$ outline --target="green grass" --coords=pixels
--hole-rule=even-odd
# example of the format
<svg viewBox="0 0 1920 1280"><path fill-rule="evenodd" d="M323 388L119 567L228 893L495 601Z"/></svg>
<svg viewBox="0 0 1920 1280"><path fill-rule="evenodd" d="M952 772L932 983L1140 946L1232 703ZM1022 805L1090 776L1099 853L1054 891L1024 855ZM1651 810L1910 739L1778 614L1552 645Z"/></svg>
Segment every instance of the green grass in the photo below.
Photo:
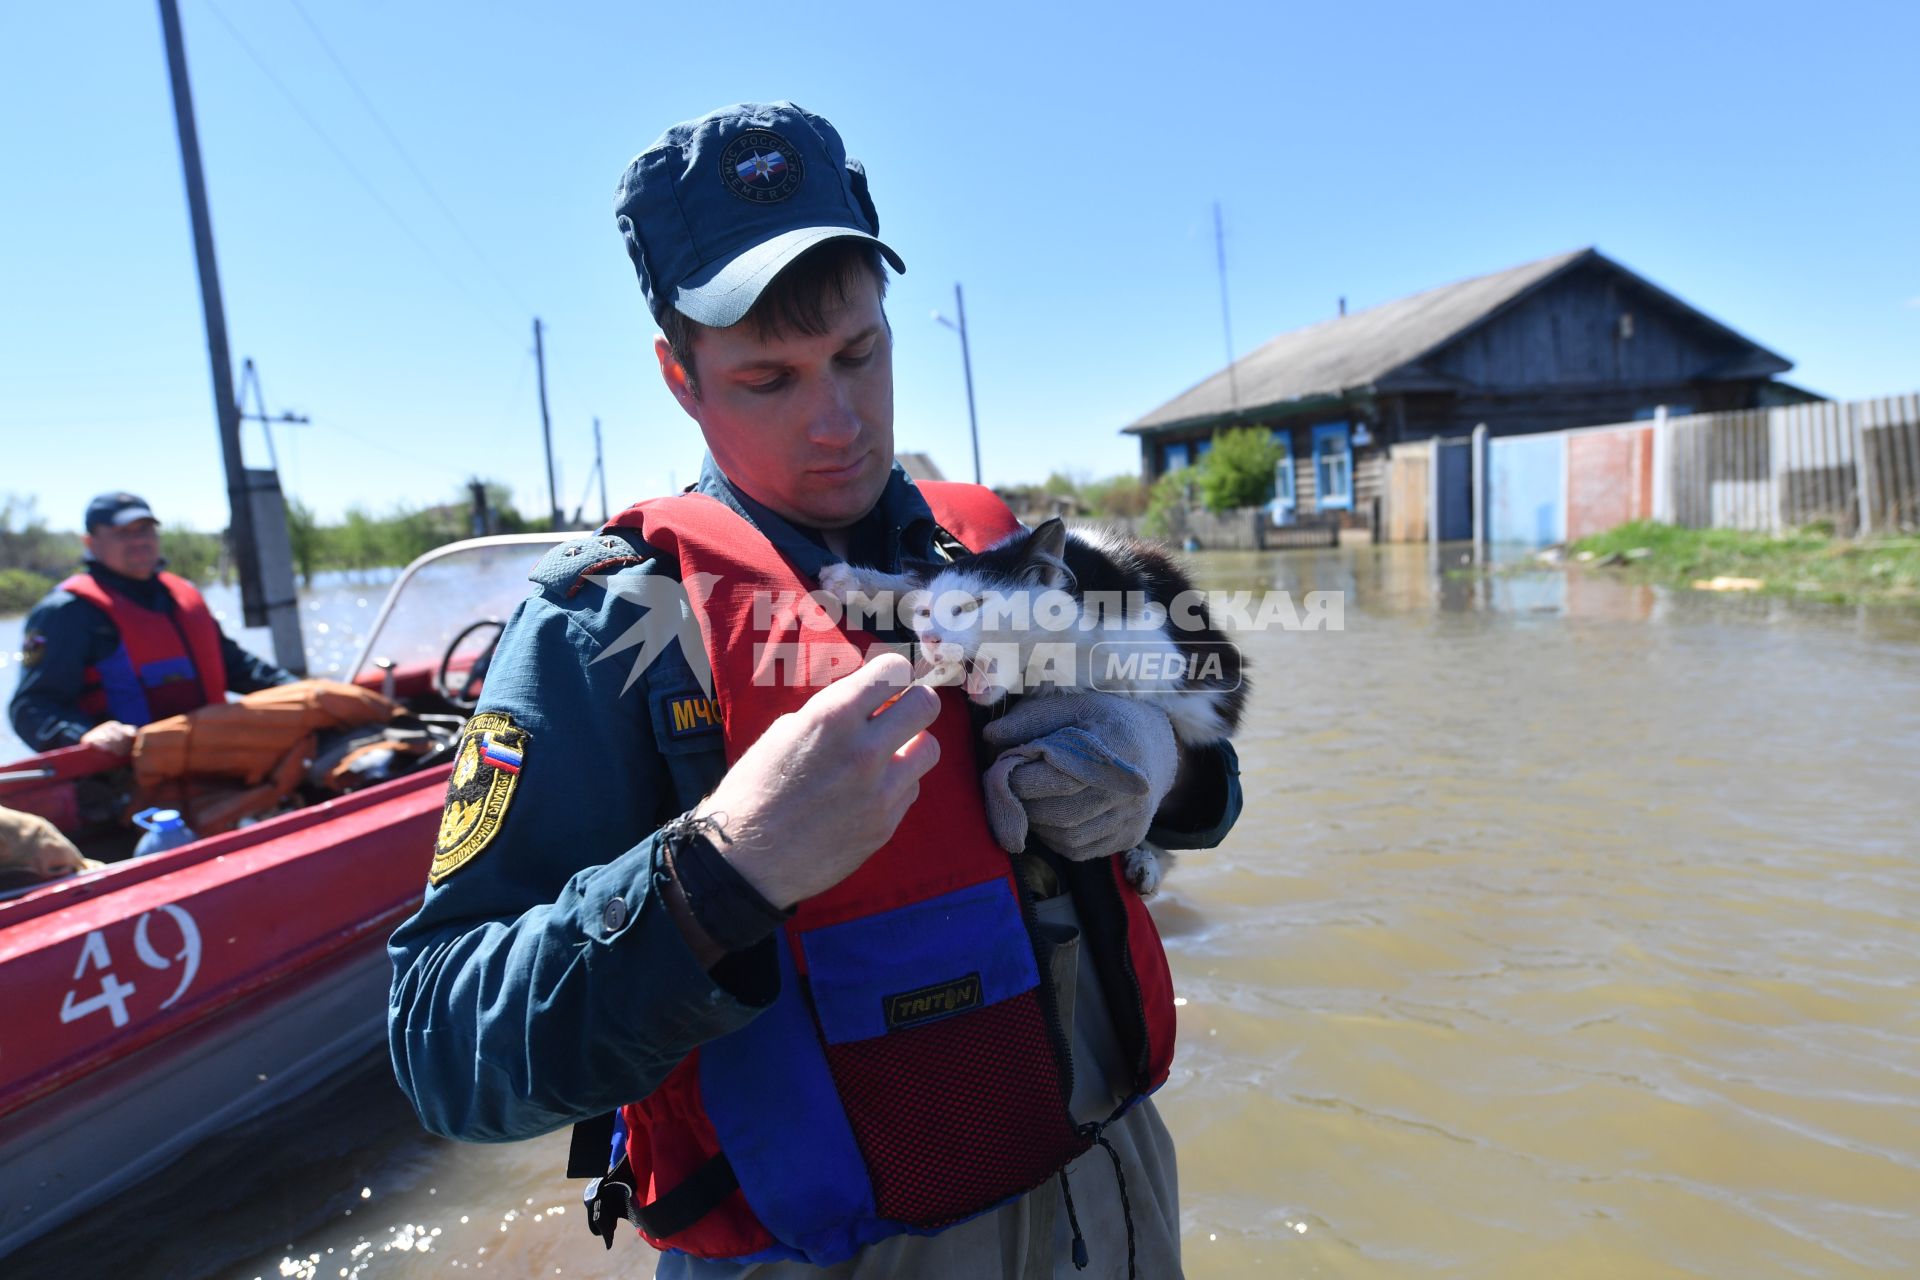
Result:
<svg viewBox="0 0 1920 1280"><path fill-rule="evenodd" d="M1589 551L1596 561L1646 551L1615 570L1643 579L1687 588L1695 581L1724 576L1761 580L1764 592L1843 603L1892 603L1920 605L1920 537L1885 537L1847 541L1817 527L1776 535L1720 530L1693 530L1639 520L1572 544L1567 551L1571 560Z"/></svg>

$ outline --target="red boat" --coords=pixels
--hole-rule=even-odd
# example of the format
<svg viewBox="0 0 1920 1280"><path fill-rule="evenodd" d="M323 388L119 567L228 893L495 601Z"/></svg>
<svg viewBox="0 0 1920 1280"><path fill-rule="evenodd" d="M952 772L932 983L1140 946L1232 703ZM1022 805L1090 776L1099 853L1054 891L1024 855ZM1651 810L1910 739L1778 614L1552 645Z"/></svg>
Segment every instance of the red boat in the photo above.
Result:
<svg viewBox="0 0 1920 1280"><path fill-rule="evenodd" d="M100 822L104 797L123 798L127 761L90 748L75 747L0 766L0 806L44 814L94 857L123 856L100 869L19 891L0 903L0 1257L163 1167L199 1143L303 1092L383 1043L389 969L384 940L422 895L449 766L428 755L410 772L158 854L126 858L133 841L122 825ZM471 708L499 622L530 589L525 574L556 534L484 538L439 549L408 566L392 587L348 676L400 700L448 746L457 735L459 713Z"/></svg>

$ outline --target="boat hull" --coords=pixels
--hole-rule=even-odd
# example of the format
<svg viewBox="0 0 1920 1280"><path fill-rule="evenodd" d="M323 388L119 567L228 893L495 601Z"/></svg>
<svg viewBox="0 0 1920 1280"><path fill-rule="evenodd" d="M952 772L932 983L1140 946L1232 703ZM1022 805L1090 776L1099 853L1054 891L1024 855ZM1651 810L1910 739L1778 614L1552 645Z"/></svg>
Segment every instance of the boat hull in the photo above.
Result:
<svg viewBox="0 0 1920 1280"><path fill-rule="evenodd" d="M0 907L0 984L7 1016L0 1023L0 1256L82 1212L108 1189L155 1172L193 1145L309 1088L382 1042L389 972L384 939L416 904L425 882L447 769L441 767L181 848L48 887Z"/></svg>
<svg viewBox="0 0 1920 1280"><path fill-rule="evenodd" d="M370 942L254 996L196 1034L178 1036L118 1061L0 1121L0 1257L94 1208L106 1208L115 1193L163 1170L194 1147L314 1088L362 1057L383 1038L389 967L383 946Z"/></svg>

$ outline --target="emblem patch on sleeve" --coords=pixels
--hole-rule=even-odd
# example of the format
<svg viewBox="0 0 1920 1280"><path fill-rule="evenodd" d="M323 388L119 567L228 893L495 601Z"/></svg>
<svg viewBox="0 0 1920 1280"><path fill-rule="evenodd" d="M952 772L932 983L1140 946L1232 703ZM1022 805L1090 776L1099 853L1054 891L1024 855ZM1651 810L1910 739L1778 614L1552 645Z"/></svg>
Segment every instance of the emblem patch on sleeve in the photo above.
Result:
<svg viewBox="0 0 1920 1280"><path fill-rule="evenodd" d="M718 703L714 698L697 695L670 696L666 702L666 726L669 737L674 740L721 734L724 726Z"/></svg>
<svg viewBox="0 0 1920 1280"><path fill-rule="evenodd" d="M528 750L529 734L504 713L475 714L467 722L454 763L430 871L430 883L437 884L480 853L498 833L518 783Z"/></svg>

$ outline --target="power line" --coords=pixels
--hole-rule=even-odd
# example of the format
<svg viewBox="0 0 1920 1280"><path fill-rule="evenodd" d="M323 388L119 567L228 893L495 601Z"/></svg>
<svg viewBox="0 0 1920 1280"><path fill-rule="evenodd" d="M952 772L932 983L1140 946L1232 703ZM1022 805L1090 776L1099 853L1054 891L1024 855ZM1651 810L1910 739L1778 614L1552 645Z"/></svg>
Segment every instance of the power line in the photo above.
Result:
<svg viewBox="0 0 1920 1280"><path fill-rule="evenodd" d="M366 446L380 450L397 459L438 469L449 467L449 458L430 458L394 447L388 440L368 436L329 421L324 421L316 425L318 430L337 432ZM465 464L460 465L459 470L465 470Z"/></svg>
<svg viewBox="0 0 1920 1280"><path fill-rule="evenodd" d="M466 298L478 315L483 315L512 341L518 341L506 327L488 314L481 303L468 289L460 277L440 262L426 242L408 225L351 161L344 150L334 141L246 40L232 23L211 0L202 0L203 4L226 29L240 47L262 72L394 224L420 249L422 254Z"/></svg>
<svg viewBox="0 0 1920 1280"><path fill-rule="evenodd" d="M368 96L359 85L298 0L288 0L343 79L384 134L396 152L479 262L520 310L530 313L536 309L524 300L487 258L479 243L467 231L448 204L444 201Z"/></svg>

